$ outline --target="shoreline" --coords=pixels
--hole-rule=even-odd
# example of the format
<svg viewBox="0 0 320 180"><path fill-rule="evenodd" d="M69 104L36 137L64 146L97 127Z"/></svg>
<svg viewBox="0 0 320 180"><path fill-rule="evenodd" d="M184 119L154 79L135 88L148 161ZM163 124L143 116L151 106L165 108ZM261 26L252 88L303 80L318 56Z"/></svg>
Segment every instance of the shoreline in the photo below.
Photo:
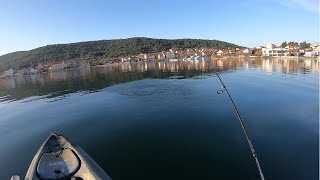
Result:
<svg viewBox="0 0 320 180"><path fill-rule="evenodd" d="M15 78L19 77L36 75L43 74L48 74L53 73L66 71L83 70L92 68L97 67L104 67L121 65L126 64L133 64L159 62L169 62L173 63L178 62L191 62L195 63L202 62L204 61L198 61L192 60L187 61L182 59L178 59L177 61L171 61L168 59L164 59L166 60L152 60L142 61L122 62L110 63L106 64L96 65L91 65L87 67L76 68L66 69L57 70L53 70L46 72L38 72L33 74L21 75L17 76L17 75L2 77L0 75L0 79L6 79ZM239 57L233 56L225 56L223 57L212 57L209 61L208 59L209 62L213 60L231 60L235 59L244 60L268 60L266 59L275 60L275 59L282 60L316 60L320 61L320 57L315 58L303 57L294 57L289 56L277 57L254 56Z"/></svg>

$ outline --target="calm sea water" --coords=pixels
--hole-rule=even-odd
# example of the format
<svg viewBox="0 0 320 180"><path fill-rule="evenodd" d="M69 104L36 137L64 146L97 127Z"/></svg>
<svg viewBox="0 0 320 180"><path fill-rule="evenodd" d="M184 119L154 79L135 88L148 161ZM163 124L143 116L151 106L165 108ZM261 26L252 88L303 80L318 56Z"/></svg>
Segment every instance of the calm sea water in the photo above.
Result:
<svg viewBox="0 0 320 180"><path fill-rule="evenodd" d="M14 173L24 177L30 162L38 149L51 132L58 131L64 134L73 142L79 145L114 179L239 179L258 179L256 168L242 130L226 93L220 94L215 93L220 89L221 85L211 69L203 62L147 62L149 63L118 64L86 69L65 71L0 80L0 179L9 179ZM256 150L266 179L318 179L319 165L319 60L256 60L215 60L211 62L216 67L232 95L243 117Z"/></svg>

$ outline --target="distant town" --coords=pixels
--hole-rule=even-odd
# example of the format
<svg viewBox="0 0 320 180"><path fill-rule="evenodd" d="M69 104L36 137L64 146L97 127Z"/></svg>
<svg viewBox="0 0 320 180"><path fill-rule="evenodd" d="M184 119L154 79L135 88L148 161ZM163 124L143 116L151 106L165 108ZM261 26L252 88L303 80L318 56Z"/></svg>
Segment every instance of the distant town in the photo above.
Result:
<svg viewBox="0 0 320 180"><path fill-rule="evenodd" d="M217 59L221 58L225 59L232 58L257 58L261 57L270 58L276 57L277 58L296 58L300 57L311 58L315 58L319 57L320 51L320 44L308 45L307 47L301 48L298 44L290 43L283 43L279 46L272 44L268 44L265 46L260 46L252 48L227 48L223 49L205 48L194 49L192 48L187 49L177 48L173 48L169 50L155 53L143 53L131 55L125 57L107 58L92 62L85 58L81 58L65 60L57 60L46 63L39 63L34 67L19 69L8 69L0 74L0 78L7 78L28 75L39 73L45 73L53 71L57 71L80 68L87 68L91 66L108 65L116 63L126 63L144 61L160 61L164 60L175 61L208 61L212 59Z"/></svg>

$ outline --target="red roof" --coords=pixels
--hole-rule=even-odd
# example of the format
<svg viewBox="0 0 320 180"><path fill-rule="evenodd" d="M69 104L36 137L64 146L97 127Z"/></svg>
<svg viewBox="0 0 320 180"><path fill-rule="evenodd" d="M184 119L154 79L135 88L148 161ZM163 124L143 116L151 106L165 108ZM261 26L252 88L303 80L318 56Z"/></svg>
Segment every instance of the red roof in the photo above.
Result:
<svg viewBox="0 0 320 180"><path fill-rule="evenodd" d="M299 50L297 49L289 49L289 52L299 52Z"/></svg>

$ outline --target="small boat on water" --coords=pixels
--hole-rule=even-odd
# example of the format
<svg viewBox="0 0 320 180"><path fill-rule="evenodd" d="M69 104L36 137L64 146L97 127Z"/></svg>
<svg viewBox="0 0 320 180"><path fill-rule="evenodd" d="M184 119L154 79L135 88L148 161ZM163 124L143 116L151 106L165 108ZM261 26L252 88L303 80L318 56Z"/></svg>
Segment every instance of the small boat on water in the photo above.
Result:
<svg viewBox="0 0 320 180"><path fill-rule="evenodd" d="M101 167L81 148L70 143L65 137L58 133L52 133L46 141L42 145L33 159L25 176L25 180L94 180L98 179L105 180L112 180ZM18 180L21 179L17 176L12 176L11 180Z"/></svg>

